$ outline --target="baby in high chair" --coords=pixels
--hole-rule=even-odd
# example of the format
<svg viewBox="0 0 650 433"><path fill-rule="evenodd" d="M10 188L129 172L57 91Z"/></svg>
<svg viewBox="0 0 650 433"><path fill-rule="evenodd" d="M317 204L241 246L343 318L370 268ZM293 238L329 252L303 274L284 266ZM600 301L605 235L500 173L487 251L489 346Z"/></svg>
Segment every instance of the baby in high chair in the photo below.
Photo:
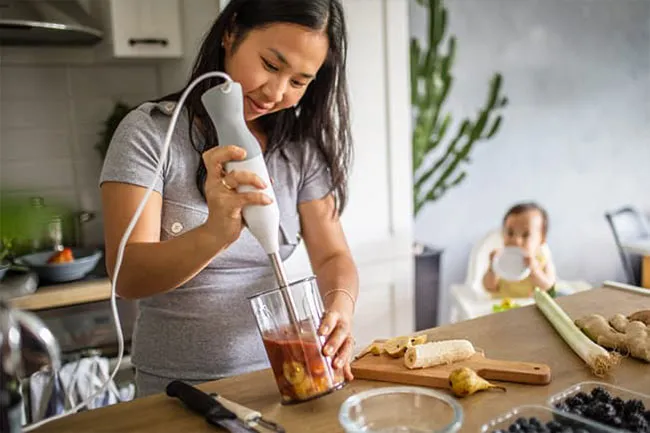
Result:
<svg viewBox="0 0 650 433"><path fill-rule="evenodd" d="M505 246L513 246L521 248L525 256L524 260L530 271L529 275L521 281L507 281L496 275L492 268L495 257L500 250L493 250L490 254L490 265L483 278L483 286L496 297L503 298L523 298L532 296L533 292L536 287L547 292L554 287L556 279L556 273L546 241L549 222L547 212L536 203L529 202L518 204L509 209L503 220L503 229L502 233Z"/></svg>

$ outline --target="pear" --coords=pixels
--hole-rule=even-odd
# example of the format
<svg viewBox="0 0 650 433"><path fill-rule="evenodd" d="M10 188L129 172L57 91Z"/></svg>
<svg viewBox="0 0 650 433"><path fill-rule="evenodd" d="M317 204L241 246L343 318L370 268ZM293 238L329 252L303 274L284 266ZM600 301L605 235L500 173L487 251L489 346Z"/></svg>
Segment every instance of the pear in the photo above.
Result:
<svg viewBox="0 0 650 433"><path fill-rule="evenodd" d="M473 370L466 367L462 367L452 371L449 376L450 386L455 395L459 397L463 397L475 394L477 392L492 389L498 389L506 391L504 387L492 384L481 377Z"/></svg>

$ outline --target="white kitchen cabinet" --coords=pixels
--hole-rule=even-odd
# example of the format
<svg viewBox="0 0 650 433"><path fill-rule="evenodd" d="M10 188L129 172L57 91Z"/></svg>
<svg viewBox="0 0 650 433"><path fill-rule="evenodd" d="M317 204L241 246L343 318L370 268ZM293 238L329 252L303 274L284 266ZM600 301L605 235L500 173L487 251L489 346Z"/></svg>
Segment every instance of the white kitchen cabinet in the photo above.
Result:
<svg viewBox="0 0 650 433"><path fill-rule="evenodd" d="M124 59L151 59L180 58L183 54L183 42L181 10L180 0L104 0L102 7L102 16L106 33L102 48L103 53L113 58Z"/></svg>

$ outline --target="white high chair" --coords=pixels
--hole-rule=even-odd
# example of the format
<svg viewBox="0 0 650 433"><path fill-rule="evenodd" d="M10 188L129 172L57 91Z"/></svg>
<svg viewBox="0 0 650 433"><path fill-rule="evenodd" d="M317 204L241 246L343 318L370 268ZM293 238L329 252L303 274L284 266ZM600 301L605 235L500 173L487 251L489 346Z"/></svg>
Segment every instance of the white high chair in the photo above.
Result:
<svg viewBox="0 0 650 433"><path fill-rule="evenodd" d="M472 249L470 254L466 279L463 284L451 284L450 291L452 296L451 315L451 323L474 318L493 313L493 306L501 303L502 299L493 299L490 294L483 286L482 279L489 266L489 255L492 250L504 247L500 228L489 232ZM566 295L592 288L589 284L583 281L562 281L558 279L556 286L556 292L562 295ZM529 305L534 303L533 298L517 298L514 302L521 306ZM544 246L547 257L551 258L551 253L547 246Z"/></svg>

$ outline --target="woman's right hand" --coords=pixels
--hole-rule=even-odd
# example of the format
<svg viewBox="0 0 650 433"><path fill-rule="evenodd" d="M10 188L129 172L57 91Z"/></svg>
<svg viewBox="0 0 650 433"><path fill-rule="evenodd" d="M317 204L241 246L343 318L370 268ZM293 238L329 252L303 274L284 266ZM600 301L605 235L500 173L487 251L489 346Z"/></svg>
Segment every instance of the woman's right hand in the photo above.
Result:
<svg viewBox="0 0 650 433"><path fill-rule="evenodd" d="M204 189L209 211L208 219L204 224L205 229L210 233L217 236L229 245L237 240L244 226L242 215L242 208L248 205L267 205L272 203L271 199L261 191L239 193L236 188L241 185L249 185L262 190L266 188L264 181L251 171L234 171L226 173L224 167L227 162L243 160L246 156L246 151L239 146L218 146L204 152L202 157L207 170L207 175Z"/></svg>

